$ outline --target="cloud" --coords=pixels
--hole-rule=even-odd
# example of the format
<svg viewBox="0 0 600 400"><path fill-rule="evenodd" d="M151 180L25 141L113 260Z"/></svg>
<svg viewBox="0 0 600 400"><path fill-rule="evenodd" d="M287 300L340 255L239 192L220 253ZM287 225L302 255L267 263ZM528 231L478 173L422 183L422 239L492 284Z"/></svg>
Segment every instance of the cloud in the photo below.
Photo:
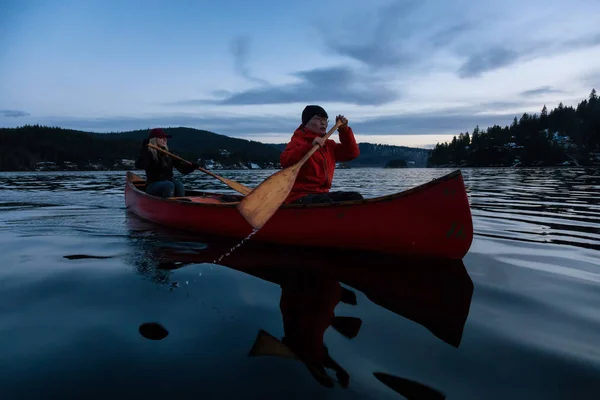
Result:
<svg viewBox="0 0 600 400"><path fill-rule="evenodd" d="M424 70L438 61L438 51L446 52L444 58L448 57L448 51L458 53L453 47L462 36L467 36L466 54L467 60L458 72L461 77L476 77L487 69L511 62L515 56L508 50L500 48L487 49L471 55L474 47L470 45L477 32L466 35L477 28L477 24L451 9L442 9L426 10L427 5L412 1L396 1L379 9L375 18L364 17L363 26L374 26L373 30L366 40L362 28L359 36L349 34L337 35L320 28L327 51L342 56L347 57L373 70L387 70L396 75L420 69ZM431 14L426 19L422 17L431 12L437 14L435 24L431 24Z"/></svg>
<svg viewBox="0 0 600 400"><path fill-rule="evenodd" d="M300 81L296 83L276 86L272 85L266 85L244 91L231 93L221 92L222 97L214 100L198 99L190 99L167 104L171 105L198 105L205 104L228 105L253 105L328 102L340 102L359 105L381 105L389 103L399 98L399 93L389 88L387 83L373 75L362 74L347 67L339 67L329 67L297 72L292 74Z"/></svg>
<svg viewBox="0 0 600 400"><path fill-rule="evenodd" d="M300 116L276 118L269 116L214 116L204 117L191 114L181 114L177 115L156 115L133 117L95 118L96 119L52 117L27 121L27 123L36 123L73 129L100 132L109 132L145 129L152 127L189 127L206 130L230 136L241 136L251 139L253 135L261 135L273 133L289 135L300 125ZM481 112L485 105L391 116L378 116L361 119L351 119L350 123L356 134L369 135L459 134L460 132L471 131L477 124L482 130L497 123L502 126L509 125L513 118L520 113L501 113Z"/></svg>
<svg viewBox="0 0 600 400"><path fill-rule="evenodd" d="M593 88L595 88L597 91L600 90L600 71L594 71L584 75L581 79L581 82L588 87Z"/></svg>
<svg viewBox="0 0 600 400"><path fill-rule="evenodd" d="M487 49L479 53L474 54L468 57L468 60L458 69L458 76L462 78L472 78L481 76L485 72L504 67L513 64L523 55L515 51L501 47L496 47Z"/></svg>
<svg viewBox="0 0 600 400"><path fill-rule="evenodd" d="M578 49L583 48L594 47L600 45L600 32L595 34L591 35L568 40L561 44L562 49Z"/></svg>
<svg viewBox="0 0 600 400"><path fill-rule="evenodd" d="M458 134L462 132L470 131L478 125L482 130L497 124L501 126L509 125L516 114L512 113L490 114L492 113L476 114L465 112L459 112L451 110L443 110L435 112L417 113L403 115L372 118L364 121L356 122L352 124L353 130L357 133L366 135L409 134L425 135L434 134Z"/></svg>
<svg viewBox="0 0 600 400"><path fill-rule="evenodd" d="M545 94L559 93L563 93L563 91L558 89L556 89L550 86L543 86L536 88L532 89L521 92L520 95L526 97L539 96Z"/></svg>
<svg viewBox="0 0 600 400"><path fill-rule="evenodd" d="M439 31L432 34L429 38L432 46L436 48L442 48L447 46L451 44L460 36L474 29L475 25L472 23L464 21L450 26L446 28L443 28Z"/></svg>
<svg viewBox="0 0 600 400"><path fill-rule="evenodd" d="M319 28L327 52L356 61L372 70L386 70L393 74L410 73L425 70L439 62L440 52L445 53L441 58L448 59L448 49L464 37L468 41L478 33L472 33L482 22L467 15L458 4L448 7L446 2L437 1L397 0L383 6L378 9L374 16L361 14L355 21L356 25L346 31L335 32L331 29ZM365 27L374 27L369 34Z"/></svg>
<svg viewBox="0 0 600 400"><path fill-rule="evenodd" d="M234 59L234 68L236 72L245 78L253 82L261 84L268 84L268 81L256 77L251 74L248 65L247 67L248 58L250 51L250 37L246 36L238 36L232 40L230 49Z"/></svg>
<svg viewBox="0 0 600 400"><path fill-rule="evenodd" d="M363 29L356 30L350 35L343 34L344 39L337 38L330 32L320 28L326 48L331 52L357 61L370 68L377 69L412 64L419 55L402 46L401 47L399 38L407 38L412 30L408 16L418 8L418 1L396 1L391 4L381 7L373 21L363 17L359 27L375 26L370 39L365 42L365 34Z"/></svg>
<svg viewBox="0 0 600 400"><path fill-rule="evenodd" d="M339 28L319 28L327 51L350 59L350 64L293 72L296 83L273 85L251 74L247 64L250 53L250 37L241 35L232 41L231 46L236 71L247 79L260 85L241 91L218 91L213 93L213 98L189 99L173 102L168 105L213 105L236 106L278 104L337 102L362 106L379 106L391 103L402 97L396 86L397 79L406 76L421 75L433 67L453 72L462 79L475 79L488 72L507 67L519 62L600 43L600 35L551 39L528 34L536 30L536 21L509 21L500 26L493 11L485 11L482 7L472 10L466 4L442 7L440 2L421 3L415 0L392 2L380 7L373 14L361 11L363 19L359 26L374 26L370 34L356 28L356 17L351 25L345 23ZM542 92L531 92L522 96L533 96Z"/></svg>
<svg viewBox="0 0 600 400"><path fill-rule="evenodd" d="M30 116L30 114L24 111L18 110L0 110L0 116L8 117L13 118L25 117Z"/></svg>
<svg viewBox="0 0 600 400"><path fill-rule="evenodd" d="M520 61L531 60L541 57L549 57L592 47L600 45L600 34L594 34L587 36L583 36L572 39L563 40L559 39L552 41L547 40L541 41L529 40L522 40L518 47L510 48L505 45L492 45L488 48L468 55L466 61L458 68L458 76L462 78L476 78L487 72L510 66Z"/></svg>
<svg viewBox="0 0 600 400"><path fill-rule="evenodd" d="M319 28L327 51L351 59L373 70L388 70L397 76L440 67L453 70L461 79L477 78L488 72L507 67L522 61L561 54L600 45L600 32L586 32L580 28L571 38L558 29L549 32L546 18L533 19L524 17L529 9L520 14L505 7L492 9L467 1L450 4L439 1L420 2L412 1L396 1L379 8L375 16L361 15L360 29L349 29L336 32L332 29ZM544 10L552 15L563 16L567 6L557 5ZM375 28L368 33L362 28L371 26ZM460 62L456 68L451 65L456 61ZM573 23L572 18L564 23Z"/></svg>

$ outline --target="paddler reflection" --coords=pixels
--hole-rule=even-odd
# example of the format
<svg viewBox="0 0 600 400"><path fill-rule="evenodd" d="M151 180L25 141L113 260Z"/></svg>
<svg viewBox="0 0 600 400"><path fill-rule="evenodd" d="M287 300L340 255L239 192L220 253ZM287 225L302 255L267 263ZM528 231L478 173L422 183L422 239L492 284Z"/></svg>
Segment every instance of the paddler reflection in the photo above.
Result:
<svg viewBox="0 0 600 400"><path fill-rule="evenodd" d="M280 301L280 307L283 323L284 335L280 341L265 331L261 330L249 355L254 356L270 355L294 358L303 362L316 380L321 384L328 387L334 387L334 382L325 369L333 370L339 384L343 387L347 387L350 379L348 374L331 356L323 340L325 332L332 325L337 331L350 338L355 337L358 333L362 322L359 318L335 316L334 310L338 303L343 302L350 304L356 304L356 298L354 293L342 287L339 282L329 276L312 271L305 272L297 270L287 275L280 283L282 289Z"/></svg>
<svg viewBox="0 0 600 400"><path fill-rule="evenodd" d="M330 327L351 340L361 333L360 308L350 308L347 316L335 315L338 304L356 304L358 292L380 307L423 326L439 339L454 347L460 346L473 292L473 284L462 261L437 259L407 258L361 252L322 250L267 245L249 242L221 260L220 265L240 271L281 286L279 303L284 333L280 339L261 328L248 352L250 357L269 356L289 358L304 363L310 373L322 386L333 387L337 384L345 388L351 383L349 374L330 352L324 341L325 333ZM210 263L229 251L233 242L207 238L198 239L188 236L163 232L165 236L155 227L152 235L146 238L154 244L144 245L144 240L134 240L135 246L142 246L145 258L150 255L156 264L166 269L180 268L188 264ZM376 379L407 398L443 398L443 393L427 385L380 371L371 371ZM145 236L140 230L135 236Z"/></svg>

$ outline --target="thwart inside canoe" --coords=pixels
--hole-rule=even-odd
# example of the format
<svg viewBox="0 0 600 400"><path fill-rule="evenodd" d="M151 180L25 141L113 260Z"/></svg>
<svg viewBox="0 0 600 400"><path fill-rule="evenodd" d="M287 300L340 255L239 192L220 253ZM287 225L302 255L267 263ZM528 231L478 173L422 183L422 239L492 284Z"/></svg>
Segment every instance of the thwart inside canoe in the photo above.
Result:
<svg viewBox="0 0 600 400"><path fill-rule="evenodd" d="M237 201L227 201L221 198L221 196L210 197L200 196L185 196L181 197L171 197L167 200L184 201L195 203L206 204L221 204L226 203L230 204L237 203Z"/></svg>

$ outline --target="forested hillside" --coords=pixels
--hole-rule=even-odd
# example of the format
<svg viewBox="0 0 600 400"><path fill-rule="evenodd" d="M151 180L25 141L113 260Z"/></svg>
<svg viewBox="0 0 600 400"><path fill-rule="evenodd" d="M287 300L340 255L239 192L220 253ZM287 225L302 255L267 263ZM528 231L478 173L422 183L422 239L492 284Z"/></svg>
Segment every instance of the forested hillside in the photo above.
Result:
<svg viewBox="0 0 600 400"><path fill-rule="evenodd" d="M577 107L565 106L561 103L549 112L545 104L539 115L524 113L519 120L515 117L511 125L503 127L496 125L483 130L477 127L471 132L461 133L449 143L437 144L431 153L428 166L522 166L579 165L600 165L600 101L595 90L592 90L588 98L580 102Z"/></svg>

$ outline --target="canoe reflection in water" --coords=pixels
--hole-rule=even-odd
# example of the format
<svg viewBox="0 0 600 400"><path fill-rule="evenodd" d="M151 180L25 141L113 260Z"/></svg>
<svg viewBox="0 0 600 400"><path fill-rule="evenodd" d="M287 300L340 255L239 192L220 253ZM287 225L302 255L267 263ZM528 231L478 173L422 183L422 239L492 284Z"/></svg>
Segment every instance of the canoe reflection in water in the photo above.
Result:
<svg viewBox="0 0 600 400"><path fill-rule="evenodd" d="M439 339L452 346L459 347L470 307L474 286L461 260L413 258L394 255L288 247L254 243L250 240L220 261L219 265L234 269L281 286L280 309L283 321L284 335L280 340L261 328L249 353L250 357L269 356L289 358L303 362L316 380L324 386L332 387L336 384L327 370L331 370L339 386L346 387L350 384L350 376L334 359L324 342L324 335L329 326L350 340L360 334L362 323L359 317L334 315L337 304L357 304L356 291L360 291L375 304L423 326ZM132 238L144 237L145 229L151 229L153 245L146 247L144 258L149 257L157 264L155 268L169 270L190 264L211 263L230 250L236 243L229 240L192 236L166 228L149 225L132 215L127 222L133 226ZM426 385L379 371L372 371L373 375L381 382L407 398L446 398L441 392ZM147 264L143 269L144 275L150 272Z"/></svg>

